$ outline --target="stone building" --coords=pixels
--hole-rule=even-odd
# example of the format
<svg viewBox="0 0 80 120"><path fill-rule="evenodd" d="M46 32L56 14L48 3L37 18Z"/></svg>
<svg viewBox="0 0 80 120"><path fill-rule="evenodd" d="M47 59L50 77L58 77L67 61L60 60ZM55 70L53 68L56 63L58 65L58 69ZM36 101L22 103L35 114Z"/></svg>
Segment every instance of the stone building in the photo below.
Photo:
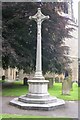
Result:
<svg viewBox="0 0 80 120"><path fill-rule="evenodd" d="M73 4L72 0L70 0L69 4L68 2L69 7L68 10L69 8L68 13L70 17L73 21L69 23L73 26L74 30L75 29L72 33L71 31L72 38L70 39L66 39L65 43L68 47L69 45L69 51L68 55L70 58L72 62L70 65L72 70L72 81L78 81L78 25L76 21L75 20L73 8Z"/></svg>
<svg viewBox="0 0 80 120"><path fill-rule="evenodd" d="M0 79L2 79L2 76L5 76L5 79L8 81L13 81L17 79L18 71L18 69L16 68L9 68L5 70L0 68L1 69L0 72Z"/></svg>
<svg viewBox="0 0 80 120"><path fill-rule="evenodd" d="M8 81L12 82L16 80L23 80L24 77L30 77L30 75L23 72L23 70L19 70L16 68L9 68L5 70L1 68L0 69L0 79L2 79L2 76L5 76L5 79Z"/></svg>
<svg viewBox="0 0 80 120"><path fill-rule="evenodd" d="M66 37L64 46L68 46L69 47L69 51L66 53L64 54L69 57L72 62L70 65L70 66L72 70L72 81L78 81L78 25L75 19L74 15L73 4L73 0L58 0L58 2L67 2L67 3L66 7L64 3L64 7L62 9L62 14L63 16L71 19L69 22L71 25L66 26L68 27L72 26L75 30L69 34L73 35L72 36L72 38L67 38Z"/></svg>
<svg viewBox="0 0 80 120"><path fill-rule="evenodd" d="M69 27L74 27L72 28L76 29L71 32L70 33L72 37L73 38L65 38L65 41L64 46L68 46L69 47L69 51L66 53L64 54L69 57L72 62L73 63L69 64L72 71L72 81L78 81L78 24L76 20L75 21L73 6L73 0L57 0L57 2L61 2L62 4L63 5L59 6L60 11L59 9L59 15L63 16L64 17L72 19L69 21L69 24L71 24L65 27Z"/></svg>
<svg viewBox="0 0 80 120"><path fill-rule="evenodd" d="M65 42L65 46L66 44L69 48L69 52L67 54L68 58L69 57L72 62L71 64L70 62L70 66L72 70L72 81L78 81L78 26L74 23L72 24L75 26L73 26L75 30L72 32L71 33L71 34L73 37L69 39L66 39Z"/></svg>

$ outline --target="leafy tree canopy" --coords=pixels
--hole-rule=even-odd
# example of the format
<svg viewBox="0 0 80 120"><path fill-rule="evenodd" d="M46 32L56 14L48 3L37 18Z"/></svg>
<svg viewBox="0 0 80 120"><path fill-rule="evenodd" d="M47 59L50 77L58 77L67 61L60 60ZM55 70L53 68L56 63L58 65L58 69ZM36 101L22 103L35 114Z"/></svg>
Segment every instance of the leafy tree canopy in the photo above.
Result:
<svg viewBox="0 0 80 120"><path fill-rule="evenodd" d="M74 28L66 27L64 26L68 25L68 19L60 16L58 14L55 10L55 7L59 8L57 9L61 8L64 10L66 10L67 4L63 3L54 2L48 3L43 2L43 3L30 2L30 3L25 2L21 3L17 2L8 2L6 3L2 3L2 35L3 39L2 44L3 49L2 54L2 64L4 69L8 68L9 67L16 67L20 69L24 69L24 71L29 72L35 70L35 65L36 51L37 33L36 22L34 21L29 20L29 16L33 15L37 12L37 8L40 7L44 15L49 15L50 17L51 18L42 23L42 50L43 68L43 72L52 71L60 73L63 71L66 65L69 61L68 57L64 56L64 51L68 51L68 47L63 46L65 37L66 38L70 38L70 31L74 30L72 29Z"/></svg>

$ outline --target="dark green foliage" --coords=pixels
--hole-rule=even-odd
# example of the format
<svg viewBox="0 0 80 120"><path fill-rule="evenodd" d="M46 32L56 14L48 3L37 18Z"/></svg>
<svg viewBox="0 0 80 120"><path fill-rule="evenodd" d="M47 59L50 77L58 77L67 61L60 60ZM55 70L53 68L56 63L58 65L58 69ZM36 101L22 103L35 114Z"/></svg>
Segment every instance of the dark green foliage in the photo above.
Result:
<svg viewBox="0 0 80 120"><path fill-rule="evenodd" d="M9 66L12 67L17 67L20 69L24 69L24 71L29 72L35 70L35 66L36 50L36 34L37 36L36 22L34 21L29 20L29 16L32 15L34 15L36 12L38 7L41 7L43 14L51 16L49 20L45 20L42 25L42 42L43 68L43 72L52 71L60 73L63 71L66 65L66 63L69 63L69 59L68 58L64 56L64 51L68 50L68 48L61 46L65 37L71 37L69 33L72 29L73 28L65 28L66 25L68 25L68 19L62 17L58 15L55 11L55 6L59 7L60 5L63 9L62 5L65 5L62 3L55 3L57 2L51 3L39 3L33 2L35 3L30 2L22 3L12 2L7 3L3 3L2 16L2 24L3 30L2 34L3 38L3 45L2 43L3 50L3 54L2 59L3 63L2 64L5 69Z"/></svg>

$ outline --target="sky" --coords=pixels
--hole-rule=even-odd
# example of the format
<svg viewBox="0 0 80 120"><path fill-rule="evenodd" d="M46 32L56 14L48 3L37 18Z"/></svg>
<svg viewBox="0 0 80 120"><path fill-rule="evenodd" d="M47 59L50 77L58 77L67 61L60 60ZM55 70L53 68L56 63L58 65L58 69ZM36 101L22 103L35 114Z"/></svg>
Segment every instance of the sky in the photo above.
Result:
<svg viewBox="0 0 80 120"><path fill-rule="evenodd" d="M80 0L73 0L73 8L75 20L76 18L78 21L78 3Z"/></svg>

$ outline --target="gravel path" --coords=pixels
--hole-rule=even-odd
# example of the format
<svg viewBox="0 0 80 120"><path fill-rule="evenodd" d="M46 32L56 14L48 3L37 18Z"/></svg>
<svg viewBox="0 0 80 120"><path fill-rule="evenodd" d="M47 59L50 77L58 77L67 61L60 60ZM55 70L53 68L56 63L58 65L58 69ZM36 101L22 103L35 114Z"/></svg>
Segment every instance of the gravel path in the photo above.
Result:
<svg viewBox="0 0 80 120"><path fill-rule="evenodd" d="M58 108L54 110L50 111L45 111L31 110L23 110L13 106L9 105L9 101L13 99L15 97L3 97L2 100L2 113L5 114L3 113L11 114L26 115L30 115L43 116L58 117L63 117L67 118L65 117L72 118L78 118L78 101L66 101L66 105L65 103L64 107L62 107L58 109ZM0 102L1 103L1 100ZM1 108L1 105L0 106Z"/></svg>

